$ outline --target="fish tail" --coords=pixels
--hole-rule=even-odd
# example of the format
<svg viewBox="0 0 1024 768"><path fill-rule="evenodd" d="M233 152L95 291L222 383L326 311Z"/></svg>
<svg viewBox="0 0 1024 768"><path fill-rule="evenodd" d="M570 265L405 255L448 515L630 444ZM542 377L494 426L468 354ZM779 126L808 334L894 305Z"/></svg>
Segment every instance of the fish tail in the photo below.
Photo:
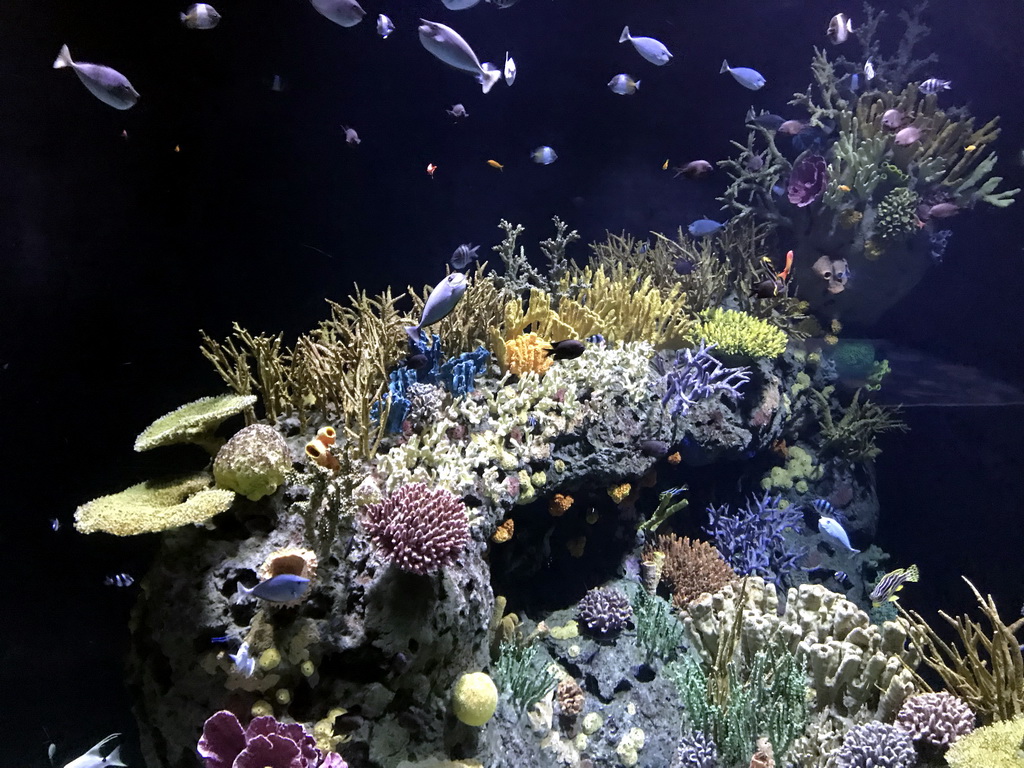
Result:
<svg viewBox="0 0 1024 768"><path fill-rule="evenodd" d="M492 88L502 77L502 72L492 64L488 63L484 63L478 79L481 84L483 93L487 94Z"/></svg>
<svg viewBox="0 0 1024 768"><path fill-rule="evenodd" d="M127 768L127 764L123 762L120 753L121 746L118 746L106 757L103 764L106 766L119 766L123 768Z"/></svg>
<svg viewBox="0 0 1024 768"><path fill-rule="evenodd" d="M235 599L241 599L247 597L251 594L252 590L247 588L239 581L236 585Z"/></svg>
<svg viewBox="0 0 1024 768"><path fill-rule="evenodd" d="M728 72L730 68L728 63L727 60L723 59L723 62L720 69L720 74Z"/></svg>
<svg viewBox="0 0 1024 768"><path fill-rule="evenodd" d="M628 41L630 38L630 34L629 29L627 24L620 35L619 42L622 43Z"/></svg>
<svg viewBox="0 0 1024 768"><path fill-rule="evenodd" d="M635 89L639 89L641 81L637 80L636 82L635 80L634 87Z"/></svg>
<svg viewBox="0 0 1024 768"><path fill-rule="evenodd" d="M853 33L854 29L852 23L852 19L847 19L846 26L847 30L849 33Z"/></svg>
<svg viewBox="0 0 1024 768"><path fill-rule="evenodd" d="M178 15L180 16L180 20L181 22L185 22L188 18L186 13L182 12Z"/></svg>
<svg viewBox="0 0 1024 768"><path fill-rule="evenodd" d="M53 64L53 68L56 69L72 66L73 62L67 45L66 44L62 46L56 59Z"/></svg>
<svg viewBox="0 0 1024 768"><path fill-rule="evenodd" d="M918 567L915 564L908 567L905 576L905 581L918 583L920 575Z"/></svg>
<svg viewBox="0 0 1024 768"><path fill-rule="evenodd" d="M420 329L421 331L419 324L414 326L409 326L404 329L412 343L415 344L419 342L420 338Z"/></svg>

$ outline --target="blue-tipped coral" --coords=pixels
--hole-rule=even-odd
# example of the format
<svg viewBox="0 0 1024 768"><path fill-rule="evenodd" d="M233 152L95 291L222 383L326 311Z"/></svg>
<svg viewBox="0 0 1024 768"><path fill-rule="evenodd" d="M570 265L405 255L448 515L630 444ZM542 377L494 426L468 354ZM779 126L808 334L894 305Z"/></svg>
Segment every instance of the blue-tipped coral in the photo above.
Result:
<svg viewBox="0 0 1024 768"><path fill-rule="evenodd" d="M655 357L652 362L653 369L662 376L665 389L661 399L673 415L685 414L698 401L720 395L736 403L741 397L740 386L750 381L749 367L730 368L725 366L710 353L716 345L701 342L697 348L677 351L673 362L669 363L661 356Z"/></svg>

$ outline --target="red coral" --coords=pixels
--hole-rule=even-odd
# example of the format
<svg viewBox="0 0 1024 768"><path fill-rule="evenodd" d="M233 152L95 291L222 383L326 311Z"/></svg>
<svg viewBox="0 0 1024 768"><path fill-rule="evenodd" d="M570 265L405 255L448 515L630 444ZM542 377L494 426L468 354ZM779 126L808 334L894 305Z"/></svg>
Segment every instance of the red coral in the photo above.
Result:
<svg viewBox="0 0 1024 768"><path fill-rule="evenodd" d="M435 572L452 563L469 541L470 535L465 505L459 497L444 489L432 489L421 483L410 483L399 488L381 503L365 507L362 519L363 527L386 559L402 570L421 575Z"/></svg>

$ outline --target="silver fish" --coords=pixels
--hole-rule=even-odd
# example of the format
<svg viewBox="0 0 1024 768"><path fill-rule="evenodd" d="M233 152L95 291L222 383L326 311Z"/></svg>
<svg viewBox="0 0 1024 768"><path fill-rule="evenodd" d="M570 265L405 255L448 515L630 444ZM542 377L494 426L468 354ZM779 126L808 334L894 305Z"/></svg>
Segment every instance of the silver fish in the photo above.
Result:
<svg viewBox="0 0 1024 768"><path fill-rule="evenodd" d="M918 141L921 137L921 130L915 126L911 125L898 131L894 137L894 144L901 146L908 146Z"/></svg>
<svg viewBox="0 0 1024 768"><path fill-rule="evenodd" d="M622 95L634 95L640 85L640 81L634 79L626 73L615 75L607 85L614 93Z"/></svg>
<svg viewBox="0 0 1024 768"><path fill-rule="evenodd" d="M830 537L840 543L845 549L854 554L859 553L860 550L853 548L850 543L848 535L842 525L835 519L831 517L821 516L818 522L818 528L821 533Z"/></svg>
<svg viewBox="0 0 1024 768"><path fill-rule="evenodd" d="M461 103L452 105L452 109L446 110L447 114L455 118L464 118L469 116L469 114Z"/></svg>
<svg viewBox="0 0 1024 768"><path fill-rule="evenodd" d="M434 324L450 314L463 296L468 286L468 280L462 272L455 272L450 274L433 288L423 308L419 322L413 326L406 327L406 332L414 343L419 341L419 336L422 328Z"/></svg>
<svg viewBox="0 0 1024 768"><path fill-rule="evenodd" d="M666 46L657 39L649 37L632 37L629 31L629 27L625 26L620 36L619 43L630 42L641 56L655 65L662 66L668 63L672 56Z"/></svg>
<svg viewBox="0 0 1024 768"><path fill-rule="evenodd" d="M458 10L467 9L476 5L481 1L479 0L442 0L445 7L451 10Z"/></svg>
<svg viewBox="0 0 1024 768"><path fill-rule="evenodd" d="M486 0L497 8L502 9L508 8L516 4L520 0Z"/></svg>
<svg viewBox="0 0 1024 768"><path fill-rule="evenodd" d="M343 27L353 27L362 20L366 13L356 0L310 0L315 9L326 18Z"/></svg>
<svg viewBox="0 0 1024 768"><path fill-rule="evenodd" d="M378 33L383 39L387 39L390 34L394 32L395 26L389 17L384 14L380 14L377 19L377 23L376 27Z"/></svg>
<svg viewBox="0 0 1024 768"><path fill-rule="evenodd" d="M239 582L236 587L236 595L238 598L252 596L268 602L283 603L295 601L307 591L311 580L295 574L283 573L261 582L252 588L247 588Z"/></svg>
<svg viewBox="0 0 1024 768"><path fill-rule="evenodd" d="M509 55L507 51L506 53L504 71L505 80L507 85L511 86L516 79L517 71L516 65L513 59Z"/></svg>
<svg viewBox="0 0 1024 768"><path fill-rule="evenodd" d="M871 60L869 58L865 63L863 68L863 72L868 82L872 81L875 77L876 73L875 68Z"/></svg>
<svg viewBox="0 0 1024 768"><path fill-rule="evenodd" d="M420 41L424 48L437 58L455 68L475 75L484 93L488 93L503 73L491 64L481 62L470 46L456 31L442 24L422 19L418 29Z"/></svg>
<svg viewBox="0 0 1024 768"><path fill-rule="evenodd" d="M930 95L938 93L947 90L951 90L951 81L935 78L929 78L922 82L919 86L918 90L922 93Z"/></svg>
<svg viewBox="0 0 1024 768"><path fill-rule="evenodd" d="M255 669L256 659L250 655L250 649L248 643L242 642L237 653L228 655L238 671L246 677L251 677L254 673Z"/></svg>
<svg viewBox="0 0 1024 768"><path fill-rule="evenodd" d="M828 38L832 44L840 44L845 42L853 31L852 22L844 13L838 13L830 20L827 32Z"/></svg>
<svg viewBox="0 0 1024 768"><path fill-rule="evenodd" d="M558 159L557 153L550 146L540 146L531 153L531 159L536 163L544 165L550 165Z"/></svg>
<svg viewBox="0 0 1024 768"><path fill-rule="evenodd" d="M221 15L210 5L206 3L196 3L188 8L186 12L180 14L180 20L188 29L205 30L212 29L217 26L221 19Z"/></svg>
<svg viewBox="0 0 1024 768"><path fill-rule="evenodd" d="M345 133L345 139L348 144L353 145L357 145L361 143L361 140L356 130L350 127L342 125L341 127Z"/></svg>
<svg viewBox="0 0 1024 768"><path fill-rule="evenodd" d="M61 521L57 518L52 518L50 521L50 527L53 532L58 532L61 527Z"/></svg>
<svg viewBox="0 0 1024 768"><path fill-rule="evenodd" d="M119 72L107 66L89 63L78 63L73 61L67 45L63 45L53 65L54 69L69 67L73 69L80 80L93 95L101 101L118 110L128 110L136 104L140 96L125 76Z"/></svg>
<svg viewBox="0 0 1024 768"><path fill-rule="evenodd" d="M453 253L449 262L453 268L460 271L464 269L478 258L478 250L480 246L474 246L470 244L461 244Z"/></svg>
<svg viewBox="0 0 1024 768"><path fill-rule="evenodd" d="M118 766L125 768L126 764L120 757L120 745L104 757L103 752L106 747L112 741L120 737L121 733L113 733L102 740L84 754L68 763L64 768L105 768Z"/></svg>
<svg viewBox="0 0 1024 768"><path fill-rule="evenodd" d="M720 74L728 72L739 83L746 88L753 90L760 90L766 83L766 79L757 71L751 68L743 67L732 68L725 59L724 60L720 69Z"/></svg>
<svg viewBox="0 0 1024 768"><path fill-rule="evenodd" d="M103 583L107 586L113 586L121 588L131 587L134 583L134 580L132 576L126 573L118 573L120 574L109 575L105 577Z"/></svg>

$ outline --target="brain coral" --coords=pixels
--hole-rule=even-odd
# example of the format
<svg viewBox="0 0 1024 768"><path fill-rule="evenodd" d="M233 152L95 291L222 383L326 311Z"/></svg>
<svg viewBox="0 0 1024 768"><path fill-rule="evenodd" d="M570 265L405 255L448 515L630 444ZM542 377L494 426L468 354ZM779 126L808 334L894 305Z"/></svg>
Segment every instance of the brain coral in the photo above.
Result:
<svg viewBox="0 0 1024 768"><path fill-rule="evenodd" d="M382 502L365 507L361 523L375 545L387 560L402 570L422 575L434 572L452 563L469 541L470 535L465 503L453 493L444 489L433 489L422 483L410 483L398 488Z"/></svg>
<svg viewBox="0 0 1024 768"><path fill-rule="evenodd" d="M274 428L264 424L253 424L241 429L220 448L213 463L214 478L219 487L234 491L253 501L272 494L284 480L286 472L291 468L291 460L285 440Z"/></svg>

